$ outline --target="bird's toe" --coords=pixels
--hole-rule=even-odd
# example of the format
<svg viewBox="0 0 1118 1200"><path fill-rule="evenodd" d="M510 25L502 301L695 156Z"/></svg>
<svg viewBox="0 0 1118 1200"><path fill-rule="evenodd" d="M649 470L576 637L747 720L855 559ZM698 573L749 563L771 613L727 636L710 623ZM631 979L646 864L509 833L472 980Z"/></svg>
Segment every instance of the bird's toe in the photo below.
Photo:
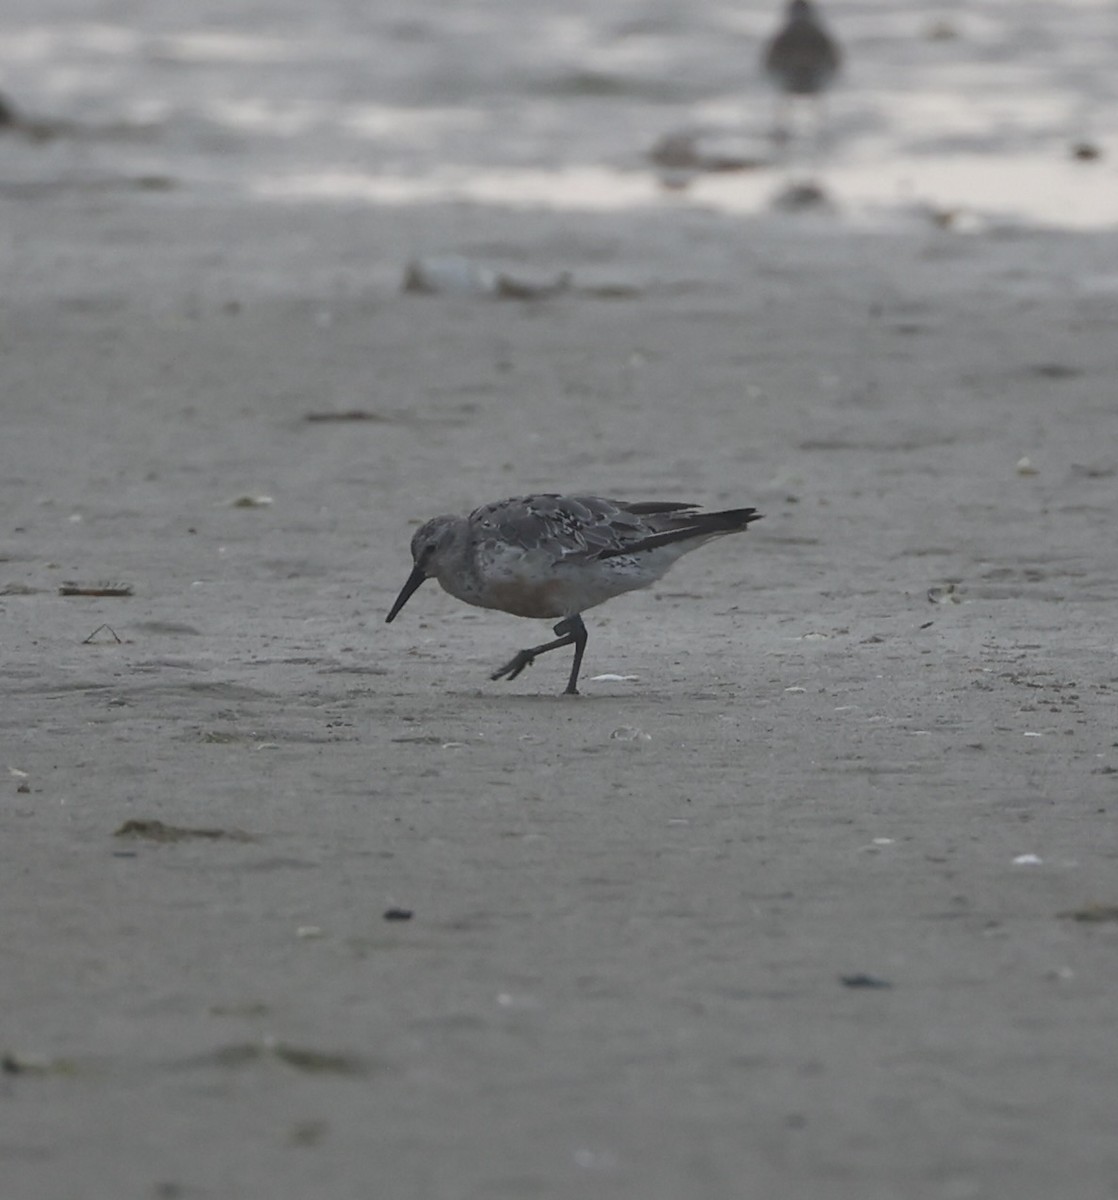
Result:
<svg viewBox="0 0 1118 1200"><path fill-rule="evenodd" d="M491 679L495 681L502 678L513 680L529 665L534 661L534 655L524 652L520 652L511 660L491 675Z"/></svg>

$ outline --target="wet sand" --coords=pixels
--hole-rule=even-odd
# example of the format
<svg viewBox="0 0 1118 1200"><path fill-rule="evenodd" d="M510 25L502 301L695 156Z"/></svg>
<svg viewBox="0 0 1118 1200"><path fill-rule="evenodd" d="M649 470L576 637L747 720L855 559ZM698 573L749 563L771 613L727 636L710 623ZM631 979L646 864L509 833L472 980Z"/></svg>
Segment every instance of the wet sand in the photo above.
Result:
<svg viewBox="0 0 1118 1200"><path fill-rule="evenodd" d="M217 179L234 168L168 117L147 163L127 138L15 143L0 201L6 232L0 318L0 554L3 939L0 1163L12 1197L583 1197L1114 1197L1115 939L1117 901L1115 706L1115 253L1118 235L985 218L962 231L904 213L873 225L829 213L743 217L689 195L617 211L525 209L441 199L407 205L260 196ZM547 626L465 607L428 584L390 627L382 619L410 567L407 542L419 519L524 491L569 489L762 508L764 522L684 559L657 587L591 611L582 697L561 697L569 660L548 655L510 685L487 675ZM447 250L539 280L570 270L573 289L541 302L400 294L405 260ZM128 586L126 596L60 595L63 584Z"/></svg>

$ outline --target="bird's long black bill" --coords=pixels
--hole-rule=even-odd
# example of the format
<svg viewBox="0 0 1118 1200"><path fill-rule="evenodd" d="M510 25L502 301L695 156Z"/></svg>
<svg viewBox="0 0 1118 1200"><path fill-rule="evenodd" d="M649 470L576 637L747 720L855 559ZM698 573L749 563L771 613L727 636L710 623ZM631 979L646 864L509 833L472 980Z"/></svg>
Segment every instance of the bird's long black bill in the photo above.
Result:
<svg viewBox="0 0 1118 1200"><path fill-rule="evenodd" d="M417 565L413 570L397 597L386 618L386 622L392 622L408 600L421 585L427 577L424 571Z"/></svg>

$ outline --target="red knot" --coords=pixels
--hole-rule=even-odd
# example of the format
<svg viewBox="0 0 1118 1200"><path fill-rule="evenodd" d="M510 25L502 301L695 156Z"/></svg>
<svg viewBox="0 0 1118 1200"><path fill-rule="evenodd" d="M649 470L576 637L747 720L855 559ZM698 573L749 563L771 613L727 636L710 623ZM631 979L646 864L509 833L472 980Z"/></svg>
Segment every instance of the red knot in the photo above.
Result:
<svg viewBox="0 0 1118 1200"><path fill-rule="evenodd" d="M427 520L412 537L413 569L386 618L390 623L421 584L434 576L445 591L469 604L525 617L561 620L554 626L555 640L520 651L490 677L514 679L542 653L573 645L574 659L565 694L577 694L577 682L588 635L581 613L622 593L648 586L663 576L676 559L712 539L741 531L762 515L754 508L699 513L695 504L657 501L634 503L586 495L539 494L508 499L482 506L465 517L446 515Z"/></svg>

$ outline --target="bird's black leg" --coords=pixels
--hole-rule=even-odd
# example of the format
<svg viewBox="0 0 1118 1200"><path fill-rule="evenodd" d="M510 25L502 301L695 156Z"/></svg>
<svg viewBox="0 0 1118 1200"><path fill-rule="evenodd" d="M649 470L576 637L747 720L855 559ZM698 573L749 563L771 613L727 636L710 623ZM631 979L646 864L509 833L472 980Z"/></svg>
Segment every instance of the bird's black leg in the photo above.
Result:
<svg viewBox="0 0 1118 1200"><path fill-rule="evenodd" d="M583 655L588 638L588 634L580 615L576 614L554 625L554 632L559 636L553 641L520 651L506 664L490 676L494 680L503 678L514 679L541 654L570 645L575 647L572 669L565 694L577 694L577 681Z"/></svg>
<svg viewBox="0 0 1118 1200"><path fill-rule="evenodd" d="M588 638L588 633L580 615L576 614L555 627L555 632L559 633L562 626L567 627L564 631L572 638L574 645L574 654L571 672L565 694L578 695L577 683L582 661Z"/></svg>
<svg viewBox="0 0 1118 1200"><path fill-rule="evenodd" d="M567 621L562 621L554 627L555 632L564 634L555 640L538 646L521 650L507 663L491 675L491 679L496 680L501 678L514 679L541 654L573 644L576 640L572 633L566 630Z"/></svg>

